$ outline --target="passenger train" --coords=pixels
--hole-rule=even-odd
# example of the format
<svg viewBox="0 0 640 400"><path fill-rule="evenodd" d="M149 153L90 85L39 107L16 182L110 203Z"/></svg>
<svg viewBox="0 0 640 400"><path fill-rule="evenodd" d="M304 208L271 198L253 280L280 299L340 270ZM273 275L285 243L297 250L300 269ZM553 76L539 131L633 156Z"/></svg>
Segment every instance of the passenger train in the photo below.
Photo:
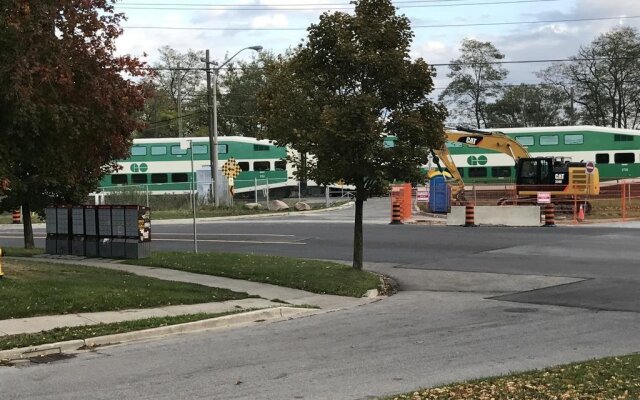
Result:
<svg viewBox="0 0 640 400"><path fill-rule="evenodd" d="M210 180L210 146L208 137L134 139L129 158L117 161L122 170L105 176L99 184L99 190L105 192L122 190L127 187L149 192L153 194L185 193L191 190L191 183L206 172L206 181ZM298 184L293 175L293 171L287 161L287 149L274 145L271 141L239 136L218 137L218 170L229 158L234 158L242 172L234 179L234 193L244 193L268 187L271 193L286 198ZM193 154L193 174L190 160Z"/></svg>
<svg viewBox="0 0 640 400"><path fill-rule="evenodd" d="M601 182L640 177L640 131L623 129L591 126L561 126L554 127L516 128L500 129L499 131L511 137L527 148L532 157L559 157L576 162L585 161L593 161L598 169ZM447 142L448 149L465 183L512 183L515 179L514 159L506 155L461 143Z"/></svg>
<svg viewBox="0 0 640 400"><path fill-rule="evenodd" d="M543 156L560 157L574 161L594 161L599 170L601 182L640 177L640 131L592 126L564 126L560 127L514 128L500 130L526 147L533 157ZM121 190L126 187L135 187L151 193L185 193L190 190L192 181L198 176L197 171L208 171L210 167L209 142L207 137L185 138L134 139L129 158L117 162L123 169L103 177L99 189L105 192ZM286 160L288 153L286 148L276 146L270 141L238 136L223 136L218 139L219 168L230 158L234 158L242 171L235 180L235 193L249 193L255 190L256 186L260 189L268 188L274 195L286 197L299 187L291 166ZM452 157L466 183L512 183L515 178L514 160L503 154L459 143L446 142ZM181 147L183 142L192 142L192 151ZM195 174L191 174L191 151L193 152ZM384 144L392 146L393 137L387 137ZM425 167L434 167L432 162Z"/></svg>

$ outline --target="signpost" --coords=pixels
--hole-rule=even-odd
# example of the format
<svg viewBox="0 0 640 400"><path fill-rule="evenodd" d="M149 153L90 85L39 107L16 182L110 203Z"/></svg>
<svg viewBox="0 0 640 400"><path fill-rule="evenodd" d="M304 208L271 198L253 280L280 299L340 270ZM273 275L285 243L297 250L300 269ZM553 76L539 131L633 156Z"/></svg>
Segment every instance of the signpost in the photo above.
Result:
<svg viewBox="0 0 640 400"><path fill-rule="evenodd" d="M228 178L229 191L233 201L234 189L234 180L242 171L239 165L234 158L229 158L222 166L223 175Z"/></svg>
<svg viewBox="0 0 640 400"><path fill-rule="evenodd" d="M593 173L595 169L595 165L594 162L590 161L588 161L587 163L586 161L585 169L588 174L592 174Z"/></svg>
<svg viewBox="0 0 640 400"><path fill-rule="evenodd" d="M593 173L595 169L595 165L594 162L590 161L588 161L585 166L585 170L587 174L587 190L590 190L591 186L591 176Z"/></svg>
<svg viewBox="0 0 640 400"><path fill-rule="evenodd" d="M428 187L418 187L416 193L416 202L418 203L423 202L428 203L429 201L430 194L429 189Z"/></svg>
<svg viewBox="0 0 640 400"><path fill-rule="evenodd" d="M550 192L538 192L537 197L537 203L540 204L550 204L551 202L551 196Z"/></svg>

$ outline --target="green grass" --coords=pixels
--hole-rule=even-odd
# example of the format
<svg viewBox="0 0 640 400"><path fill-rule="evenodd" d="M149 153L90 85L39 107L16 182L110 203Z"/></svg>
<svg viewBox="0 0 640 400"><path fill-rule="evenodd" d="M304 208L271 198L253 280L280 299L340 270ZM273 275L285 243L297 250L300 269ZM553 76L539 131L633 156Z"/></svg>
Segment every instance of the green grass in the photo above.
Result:
<svg viewBox="0 0 640 400"><path fill-rule="evenodd" d="M561 366L500 377L477 380L417 391L386 398L396 400L487 400L491 399L500 400L540 400L544 399L571 400L607 400L640 399L640 353L624 356L612 357Z"/></svg>
<svg viewBox="0 0 640 400"><path fill-rule="evenodd" d="M213 288L195 284L165 281L107 269L83 266L38 262L25 260L5 260L4 267L5 276L0 281L0 319L32 317L43 315L55 315L71 313L108 311L135 308L145 308L181 304L192 304L248 298L247 293L239 293L224 289Z"/></svg>
<svg viewBox="0 0 640 400"><path fill-rule="evenodd" d="M324 294L331 294L356 297L362 296L367 290L377 288L379 284L379 277L369 272L355 270L349 266L331 262L249 254L209 253L156 252L149 258L125 262L131 264L167 268L191 272L266 283Z"/></svg>
<svg viewBox="0 0 640 400"><path fill-rule="evenodd" d="M20 247L2 247L3 251L5 252L5 256L20 257L31 257L35 255L39 255L44 254L44 249L40 248L27 249Z"/></svg>
<svg viewBox="0 0 640 400"><path fill-rule="evenodd" d="M160 317L114 323L59 328L35 333L0 336L0 350L3 350L58 342L96 337L113 334L123 333L165 326L181 324L196 321L224 316L241 312L245 312L248 310L240 310L222 313L201 313L176 316Z"/></svg>

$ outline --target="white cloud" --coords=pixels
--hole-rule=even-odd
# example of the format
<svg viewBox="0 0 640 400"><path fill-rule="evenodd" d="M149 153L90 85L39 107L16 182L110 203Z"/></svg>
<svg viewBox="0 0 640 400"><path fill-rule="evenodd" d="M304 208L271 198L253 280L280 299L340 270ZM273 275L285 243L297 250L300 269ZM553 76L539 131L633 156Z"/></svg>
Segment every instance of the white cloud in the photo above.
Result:
<svg viewBox="0 0 640 400"><path fill-rule="evenodd" d="M251 22L251 28L282 28L288 26L288 20L284 14L273 14L271 15L264 15L253 18Z"/></svg>

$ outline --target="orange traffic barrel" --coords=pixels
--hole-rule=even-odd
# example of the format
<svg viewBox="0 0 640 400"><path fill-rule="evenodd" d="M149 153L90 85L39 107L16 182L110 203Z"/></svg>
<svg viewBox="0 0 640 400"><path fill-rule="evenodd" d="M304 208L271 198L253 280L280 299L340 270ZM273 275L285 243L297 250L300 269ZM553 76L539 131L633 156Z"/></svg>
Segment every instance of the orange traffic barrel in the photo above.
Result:
<svg viewBox="0 0 640 400"><path fill-rule="evenodd" d="M392 206L392 211L391 220L390 224L402 224L402 213L400 201L393 201Z"/></svg>
<svg viewBox="0 0 640 400"><path fill-rule="evenodd" d="M19 224L21 221L21 215L20 210L14 210L12 213L12 223L15 224Z"/></svg>
<svg viewBox="0 0 640 400"><path fill-rule="evenodd" d="M468 203L465 207L465 226L470 227L475 226L475 210L474 205Z"/></svg>
<svg viewBox="0 0 640 400"><path fill-rule="evenodd" d="M553 205L554 204L547 204L544 211L545 221L544 227L552 227L556 226L555 223L555 209Z"/></svg>

